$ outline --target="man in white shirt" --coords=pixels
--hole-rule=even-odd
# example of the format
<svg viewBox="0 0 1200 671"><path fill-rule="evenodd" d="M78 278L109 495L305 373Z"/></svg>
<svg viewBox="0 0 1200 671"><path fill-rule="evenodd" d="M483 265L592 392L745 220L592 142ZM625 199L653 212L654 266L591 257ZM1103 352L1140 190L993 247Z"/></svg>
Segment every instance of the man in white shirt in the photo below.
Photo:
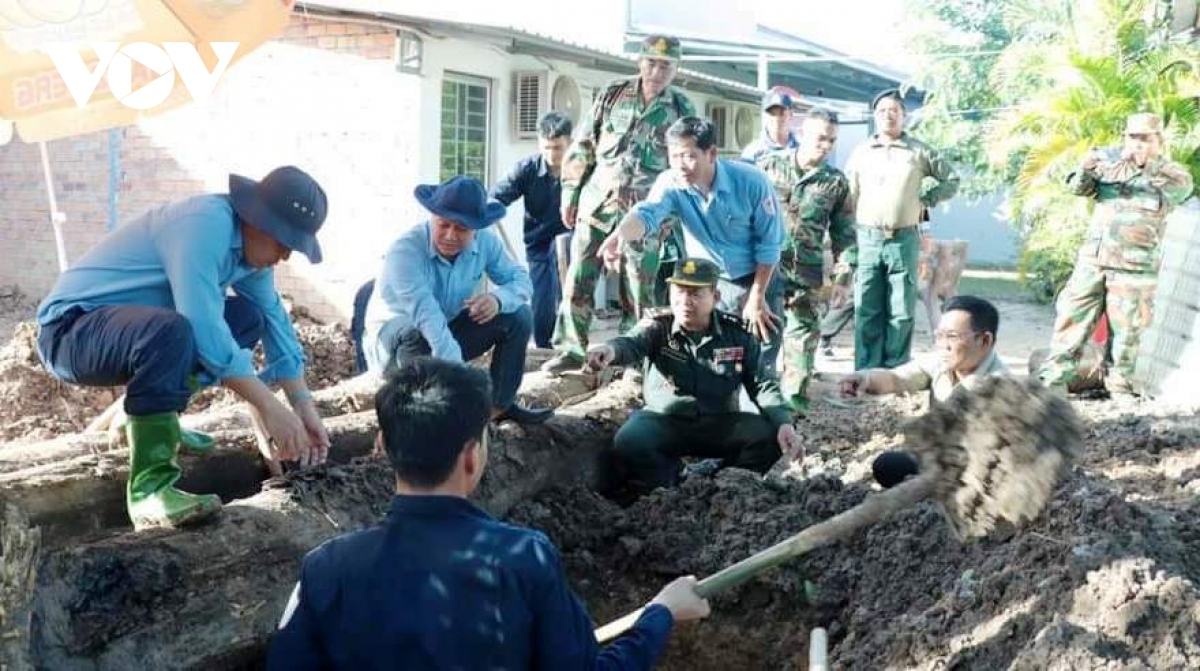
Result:
<svg viewBox="0 0 1200 671"><path fill-rule="evenodd" d="M902 393L913 393L929 390L931 403L945 402L960 385L969 388L988 376L1012 374L995 352L999 318L997 309L989 301L973 296L956 296L946 301L935 335L937 355L915 359L894 369L875 368L857 371L843 377L840 382L841 396L848 397ZM904 452L885 452L873 464L874 477L882 486L889 487L918 472L916 459Z"/></svg>

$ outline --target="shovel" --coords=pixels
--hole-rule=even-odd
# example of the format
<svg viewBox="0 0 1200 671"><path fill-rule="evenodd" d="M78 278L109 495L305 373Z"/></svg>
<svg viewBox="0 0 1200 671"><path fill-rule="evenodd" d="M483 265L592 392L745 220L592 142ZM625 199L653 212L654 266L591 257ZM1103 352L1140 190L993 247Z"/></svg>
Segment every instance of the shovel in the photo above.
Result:
<svg viewBox="0 0 1200 671"><path fill-rule="evenodd" d="M1042 387L1035 381L1021 382L1011 378L991 377L970 390L961 387L948 401L905 426L906 441L921 460L921 475L870 497L860 504L698 582L696 592L703 598L743 583L767 569L844 538L899 511L929 498L938 503L959 539L987 535L1000 521L1019 526L1035 518L1048 501L1059 479L1079 450L1083 438L1080 423L1064 397ZM609 641L631 628L641 614L640 609L596 630L598 642Z"/></svg>

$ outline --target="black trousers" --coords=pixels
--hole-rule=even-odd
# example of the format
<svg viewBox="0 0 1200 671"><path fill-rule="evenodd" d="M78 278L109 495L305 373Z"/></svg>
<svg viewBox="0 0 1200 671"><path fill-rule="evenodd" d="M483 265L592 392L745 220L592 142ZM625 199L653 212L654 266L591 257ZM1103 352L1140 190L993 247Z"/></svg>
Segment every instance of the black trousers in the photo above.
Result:
<svg viewBox="0 0 1200 671"><path fill-rule="evenodd" d="M39 353L48 370L62 381L87 386L126 386L124 409L128 415L139 416L183 410L197 387L190 377L197 372L198 363L192 326L188 319L173 309L134 305L104 306L91 311L70 310L54 321L41 327L38 338ZM264 332L264 316L257 306L242 297L226 298L224 317L238 345L244 349L253 348Z"/></svg>

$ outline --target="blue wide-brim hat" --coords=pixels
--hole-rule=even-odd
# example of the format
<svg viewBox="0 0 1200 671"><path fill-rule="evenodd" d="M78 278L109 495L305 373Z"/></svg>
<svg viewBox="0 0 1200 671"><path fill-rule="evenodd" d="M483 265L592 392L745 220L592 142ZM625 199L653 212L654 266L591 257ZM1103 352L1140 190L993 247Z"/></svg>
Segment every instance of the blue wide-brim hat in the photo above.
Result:
<svg viewBox="0 0 1200 671"><path fill-rule="evenodd" d="M494 199L489 198L481 182L473 177L463 176L455 176L439 185L425 184L417 186L414 190L414 196L427 210L434 214L454 221L465 227L475 230L486 228L506 215L506 206Z"/></svg>
<svg viewBox="0 0 1200 671"><path fill-rule="evenodd" d="M229 177L230 199L237 214L244 222L265 233L290 250L304 254L315 265L322 260L322 252L316 236L326 217L328 204L326 194L317 182L305 172L293 166L283 166L272 171L260 181L234 174Z"/></svg>

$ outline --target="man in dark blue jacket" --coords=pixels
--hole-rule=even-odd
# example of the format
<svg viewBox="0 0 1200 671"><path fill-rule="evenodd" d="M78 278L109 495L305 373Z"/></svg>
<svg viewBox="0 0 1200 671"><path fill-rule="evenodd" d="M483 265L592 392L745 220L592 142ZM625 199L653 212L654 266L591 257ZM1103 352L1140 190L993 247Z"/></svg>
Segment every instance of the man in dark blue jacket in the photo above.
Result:
<svg viewBox="0 0 1200 671"><path fill-rule="evenodd" d="M561 192L560 171L563 158L571 140L572 126L570 119L561 113L552 111L543 116L539 123L538 152L521 159L493 188L492 196L506 206L524 197L524 238L526 257L533 286L532 308L534 321L534 343L541 348L550 348L557 308L562 298L555 241L557 236L569 232L562 222L560 211Z"/></svg>
<svg viewBox="0 0 1200 671"><path fill-rule="evenodd" d="M579 669L650 669L663 649L675 621L703 618L709 611L708 602L696 595L694 577L679 578L666 586L650 603L631 630L602 650L595 640L592 623L581 602L570 590L555 546L540 532L499 522L466 500L483 476L487 455L485 432L492 404L487 373L456 363L419 357L402 363L376 395L376 410L381 430L379 439L396 472L396 494L386 520L380 525L329 541L308 554L271 649L269 668L292 671L308 669L406 669L490 669L567 671Z"/></svg>

